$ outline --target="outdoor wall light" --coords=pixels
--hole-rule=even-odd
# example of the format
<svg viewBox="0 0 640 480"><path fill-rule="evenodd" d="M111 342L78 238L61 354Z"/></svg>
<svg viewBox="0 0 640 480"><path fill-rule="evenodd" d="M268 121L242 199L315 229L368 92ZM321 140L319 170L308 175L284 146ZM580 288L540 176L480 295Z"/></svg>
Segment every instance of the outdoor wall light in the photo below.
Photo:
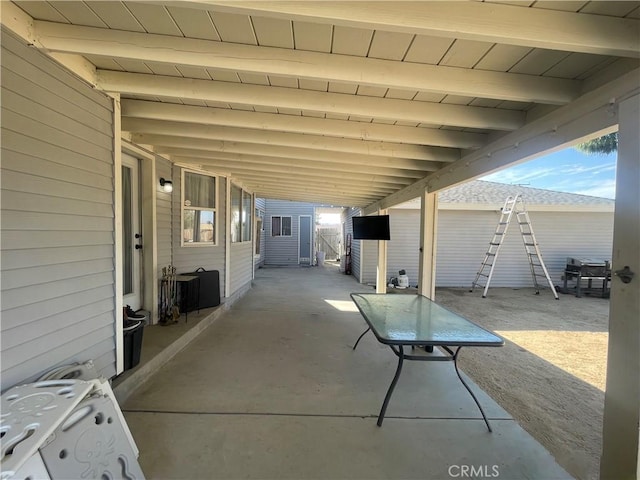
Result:
<svg viewBox="0 0 640 480"><path fill-rule="evenodd" d="M160 178L159 182L161 186L163 191L167 193L171 193L173 189L173 185L171 180L165 180L164 178Z"/></svg>

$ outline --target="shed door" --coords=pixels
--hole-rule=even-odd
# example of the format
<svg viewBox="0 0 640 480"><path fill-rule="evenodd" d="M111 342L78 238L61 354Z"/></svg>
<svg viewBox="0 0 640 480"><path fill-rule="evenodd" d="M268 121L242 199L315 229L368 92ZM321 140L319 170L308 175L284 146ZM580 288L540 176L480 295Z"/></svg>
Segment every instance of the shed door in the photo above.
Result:
<svg viewBox="0 0 640 480"><path fill-rule="evenodd" d="M311 237L312 239L311 230L311 216L299 216L299 264L311 265Z"/></svg>

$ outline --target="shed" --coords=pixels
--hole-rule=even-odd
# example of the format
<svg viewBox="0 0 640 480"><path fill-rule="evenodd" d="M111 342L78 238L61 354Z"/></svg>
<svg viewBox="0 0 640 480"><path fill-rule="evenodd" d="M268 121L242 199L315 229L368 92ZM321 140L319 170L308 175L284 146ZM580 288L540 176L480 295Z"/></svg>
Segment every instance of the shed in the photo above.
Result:
<svg viewBox="0 0 640 480"><path fill-rule="evenodd" d="M469 287L479 268L496 227L506 198L511 195L522 194L544 260L554 284L560 283L567 257L600 258L610 260L612 251L614 200L603 198L479 180L474 180L440 192L438 196L438 218L436 286L449 287ZM389 210L392 235L388 245L387 271L389 276L394 276L402 269L406 270L411 286L418 283L419 234L420 202L417 198ZM505 287L524 287L532 285L527 259L518 227L513 219L501 249L491 285ZM360 259L353 258L354 273L362 283L374 283L376 278L377 242L356 240L359 248L353 248L354 258L363 255L363 265L360 271Z"/></svg>
<svg viewBox="0 0 640 480"><path fill-rule="evenodd" d="M313 248L315 231L314 227L315 219L315 204L302 202L296 202L281 200L267 199L263 200L265 224L264 235L264 264L275 266L311 266L313 262Z"/></svg>

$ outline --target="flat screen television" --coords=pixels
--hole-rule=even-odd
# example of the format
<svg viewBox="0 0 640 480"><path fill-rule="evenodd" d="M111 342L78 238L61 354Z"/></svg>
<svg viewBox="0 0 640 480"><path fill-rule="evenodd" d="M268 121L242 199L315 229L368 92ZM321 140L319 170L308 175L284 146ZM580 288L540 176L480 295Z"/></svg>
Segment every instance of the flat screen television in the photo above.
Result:
<svg viewBox="0 0 640 480"><path fill-rule="evenodd" d="M368 216L352 217L353 221L353 239L370 240L390 240L389 215L375 215L373 216Z"/></svg>

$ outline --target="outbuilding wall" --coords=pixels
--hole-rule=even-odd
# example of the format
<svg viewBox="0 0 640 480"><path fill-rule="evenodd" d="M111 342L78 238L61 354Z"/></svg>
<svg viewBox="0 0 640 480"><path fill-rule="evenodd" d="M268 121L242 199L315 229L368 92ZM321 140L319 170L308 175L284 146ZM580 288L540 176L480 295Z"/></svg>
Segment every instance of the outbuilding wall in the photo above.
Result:
<svg viewBox="0 0 640 480"><path fill-rule="evenodd" d="M266 213L264 221L265 227L264 235L265 237L265 265L280 266L299 266L299 217L306 215L311 216L312 232L311 245L314 245L314 236L313 227L315 220L315 205L310 203L295 202L279 200L267 199L265 202L265 209ZM291 236L272 236L272 216L291 216L292 229L291 230Z"/></svg>
<svg viewBox="0 0 640 480"><path fill-rule="evenodd" d="M529 211L530 217L543 259L554 285L560 285L567 257L611 259L613 235L613 213L599 212ZM436 285L442 287L470 287L482 262L500 217L499 211L479 210L452 210L440 209L438 215L438 225L436 269ZM388 243L388 255L387 272L389 277L396 276L401 268L406 271L411 285L417 285L419 254L419 210L405 209L390 209L391 239ZM514 218L500 250L491 286L500 287L532 287L531 275L520 232ZM361 283L375 282L375 266L378 258L368 252L375 250L375 245L367 245L364 260L366 266Z"/></svg>

